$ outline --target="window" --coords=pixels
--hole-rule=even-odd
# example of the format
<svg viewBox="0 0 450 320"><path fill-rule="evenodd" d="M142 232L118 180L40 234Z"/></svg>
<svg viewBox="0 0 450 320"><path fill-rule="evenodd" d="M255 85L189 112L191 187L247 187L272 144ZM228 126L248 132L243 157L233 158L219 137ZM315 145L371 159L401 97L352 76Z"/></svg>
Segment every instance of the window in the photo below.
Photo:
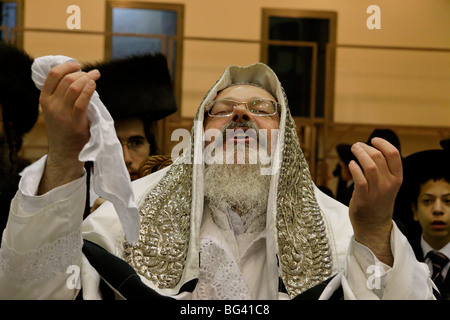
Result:
<svg viewBox="0 0 450 320"><path fill-rule="evenodd" d="M168 37L172 36L176 36L177 26L177 15L176 11L147 9L125 8L113 8L112 15L112 32L118 33L122 32L127 33L135 33L161 35L166 36L163 38L142 38L138 37L112 36L111 58L122 58L137 53L144 53L167 52L166 48L168 47L169 43Z"/></svg>
<svg viewBox="0 0 450 320"><path fill-rule="evenodd" d="M294 117L317 118L324 118L326 114L325 108L326 90L332 90L332 82L327 83L326 71L327 63L334 61L330 57L335 53L327 52L327 43L334 43L336 38L336 13L316 11L263 9L263 22L261 54L262 61L266 63L277 73L289 99L291 112ZM327 68L335 68L331 63ZM283 43L279 41L288 41Z"/></svg>
<svg viewBox="0 0 450 320"><path fill-rule="evenodd" d="M23 8L23 0L14 1L16 0L0 0L0 40L8 42L11 41L12 34L11 31L13 28L22 26ZM21 40L21 39L13 39L16 41Z"/></svg>
<svg viewBox="0 0 450 320"><path fill-rule="evenodd" d="M183 5L171 4L161 4L142 2L114 1L108 1L107 6L107 23L106 30L114 34L106 38L106 43L105 58L108 60L112 58L122 58L130 55L148 53L155 53L160 52L166 55L171 71L172 79L174 79L176 88L181 75L179 71L181 66L182 41L177 41L177 37L183 37L183 21L184 9ZM117 33L122 33L126 35L117 35Z"/></svg>

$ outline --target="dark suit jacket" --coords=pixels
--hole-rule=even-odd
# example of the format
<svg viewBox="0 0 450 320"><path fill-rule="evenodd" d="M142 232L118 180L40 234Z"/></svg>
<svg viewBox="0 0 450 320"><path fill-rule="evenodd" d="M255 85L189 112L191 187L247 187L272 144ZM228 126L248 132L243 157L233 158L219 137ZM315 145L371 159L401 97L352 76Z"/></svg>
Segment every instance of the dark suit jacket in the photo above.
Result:
<svg viewBox="0 0 450 320"><path fill-rule="evenodd" d="M409 240L418 261L423 262L424 262L424 256L422 248L420 242L420 237L415 237ZM450 273L447 273L442 289L440 291L440 297L441 299L450 300Z"/></svg>

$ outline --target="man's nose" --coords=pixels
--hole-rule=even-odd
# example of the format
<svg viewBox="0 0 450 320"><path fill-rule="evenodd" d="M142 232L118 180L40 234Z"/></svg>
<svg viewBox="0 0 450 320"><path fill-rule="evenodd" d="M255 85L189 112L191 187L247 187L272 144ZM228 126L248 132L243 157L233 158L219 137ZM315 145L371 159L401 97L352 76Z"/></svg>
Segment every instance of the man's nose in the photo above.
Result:
<svg viewBox="0 0 450 320"><path fill-rule="evenodd" d="M131 155L127 145L125 144L122 145L123 150L123 154L125 163L127 167L132 163Z"/></svg>
<svg viewBox="0 0 450 320"><path fill-rule="evenodd" d="M444 206L443 202L439 199L438 200L434 202L433 210L433 214L437 216L439 215L443 215L444 213Z"/></svg>
<svg viewBox="0 0 450 320"><path fill-rule="evenodd" d="M232 120L236 122L243 121L249 121L251 118L251 114L249 110L247 108L245 104L238 104L234 109L232 115Z"/></svg>

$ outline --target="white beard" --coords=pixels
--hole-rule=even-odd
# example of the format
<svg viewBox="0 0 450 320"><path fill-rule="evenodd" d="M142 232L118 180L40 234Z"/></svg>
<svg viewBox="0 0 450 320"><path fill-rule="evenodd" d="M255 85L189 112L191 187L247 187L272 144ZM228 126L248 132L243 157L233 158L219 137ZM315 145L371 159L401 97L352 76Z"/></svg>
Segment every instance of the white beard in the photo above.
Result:
<svg viewBox="0 0 450 320"><path fill-rule="evenodd" d="M259 165L243 164L239 165L213 164L205 167L205 180L204 189L205 197L208 201L213 214L213 219L217 222L219 211L226 213L229 225L237 235L248 231L250 232L258 230L265 226L265 220L270 184L271 175L261 175Z"/></svg>

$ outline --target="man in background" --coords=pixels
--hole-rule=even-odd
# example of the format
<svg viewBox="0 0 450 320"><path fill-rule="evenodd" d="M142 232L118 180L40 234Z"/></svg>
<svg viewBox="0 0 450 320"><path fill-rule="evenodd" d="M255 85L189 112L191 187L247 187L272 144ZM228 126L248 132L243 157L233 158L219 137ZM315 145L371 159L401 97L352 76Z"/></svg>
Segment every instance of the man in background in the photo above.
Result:
<svg viewBox="0 0 450 320"><path fill-rule="evenodd" d="M86 65L82 68L87 71L95 69L99 70L101 76L97 83L97 91L102 101L114 119L115 127L118 137L124 148L124 158L132 181L138 178L138 170L140 165L148 156L160 153L160 147L157 143L158 139L156 129L156 122L176 112L177 108L173 91L172 83L165 56L161 54L148 54L125 58L97 64Z"/></svg>
<svg viewBox="0 0 450 320"><path fill-rule="evenodd" d="M6 222L11 200L16 192L19 179L19 174L23 168L30 163L26 160L18 156L23 142L24 135L32 129L37 120L39 111L39 91L36 87L31 79L31 66L34 60L26 52L8 44L0 42L0 229L4 229Z"/></svg>

